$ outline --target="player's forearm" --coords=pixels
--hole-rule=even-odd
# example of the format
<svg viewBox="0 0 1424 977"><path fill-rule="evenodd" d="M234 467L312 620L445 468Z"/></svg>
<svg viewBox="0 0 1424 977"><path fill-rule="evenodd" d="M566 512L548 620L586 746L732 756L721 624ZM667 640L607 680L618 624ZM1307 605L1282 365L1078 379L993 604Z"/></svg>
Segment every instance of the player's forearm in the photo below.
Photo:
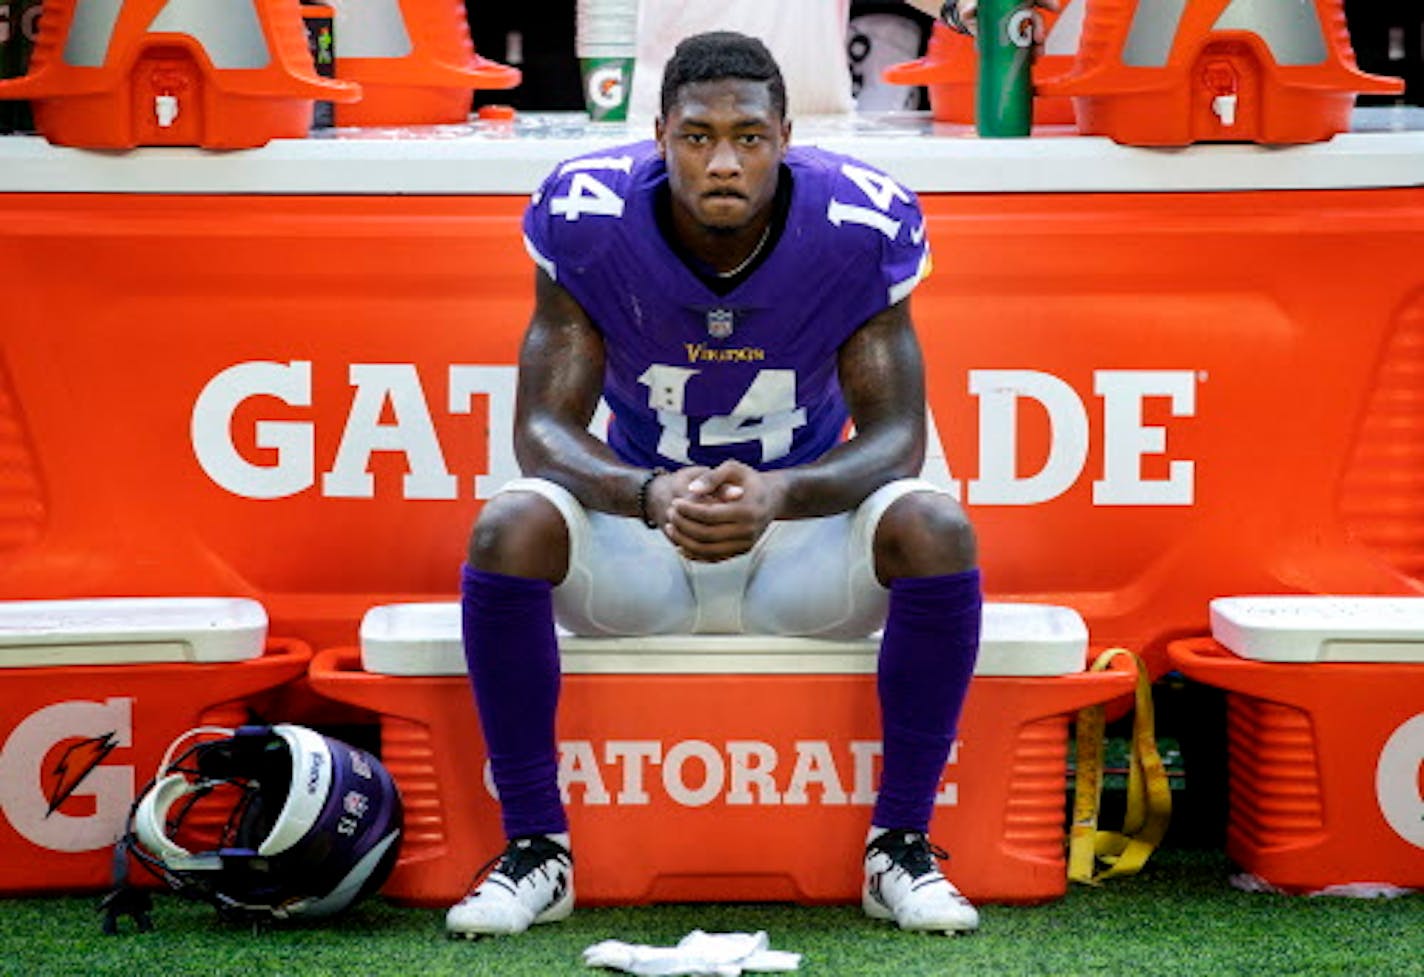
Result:
<svg viewBox="0 0 1424 977"><path fill-rule="evenodd" d="M585 508L626 516L641 516L638 506L639 490L648 473L646 469L630 465L619 459L605 443L582 429L548 419L533 419L516 432L515 451L522 473L527 476L547 479L560 485L574 495Z"/></svg>
<svg viewBox="0 0 1424 977"><path fill-rule="evenodd" d="M777 484L780 497L777 519L795 519L817 517L852 510L877 489L893 480L917 476L923 464L925 444L922 426L917 432L913 424L903 424L882 430L863 433L841 444L811 464L767 473Z"/></svg>
<svg viewBox="0 0 1424 977"><path fill-rule="evenodd" d="M891 480L916 476L922 467L926 442L924 381L921 356L909 312L909 299L904 299L872 317L843 344L838 355L839 381L857 433L809 465L788 470L779 477L781 501L777 518L807 518L842 512L856 507L871 493Z"/></svg>

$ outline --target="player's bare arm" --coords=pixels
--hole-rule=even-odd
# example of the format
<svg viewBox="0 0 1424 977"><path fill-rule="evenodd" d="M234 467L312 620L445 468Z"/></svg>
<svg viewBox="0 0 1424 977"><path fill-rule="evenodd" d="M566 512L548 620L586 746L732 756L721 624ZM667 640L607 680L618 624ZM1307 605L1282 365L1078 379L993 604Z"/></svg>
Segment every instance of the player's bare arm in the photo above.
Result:
<svg viewBox="0 0 1424 977"><path fill-rule="evenodd" d="M549 479L565 487L587 508L627 516L639 516L639 492L648 471L621 461L605 443L587 431L604 385L604 341L579 303L540 268L536 271L535 308L521 347L515 413L514 450L524 475ZM688 469L673 478L659 479L666 501L704 470Z"/></svg>
<svg viewBox="0 0 1424 977"><path fill-rule="evenodd" d="M688 495L667 501L665 533L691 558L716 561L748 551L772 520L822 516L853 509L876 489L894 479L918 475L925 452L924 384L922 359L906 299L871 318L841 346L838 365L840 383L856 430L856 435L809 465L763 473L737 461L728 461L687 483Z"/></svg>

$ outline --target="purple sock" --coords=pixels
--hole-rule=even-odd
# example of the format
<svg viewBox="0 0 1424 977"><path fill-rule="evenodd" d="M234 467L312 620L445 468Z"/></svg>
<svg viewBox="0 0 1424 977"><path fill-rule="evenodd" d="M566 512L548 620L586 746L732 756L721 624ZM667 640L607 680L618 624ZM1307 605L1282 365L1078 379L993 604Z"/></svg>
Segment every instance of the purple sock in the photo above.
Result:
<svg viewBox="0 0 1424 977"><path fill-rule="evenodd" d="M927 831L938 787L956 734L961 708L977 657L982 613L982 595L978 569L950 575L892 580L889 607L878 663L878 689L882 719L885 764L871 823L877 827Z"/></svg>
<svg viewBox="0 0 1424 977"><path fill-rule="evenodd" d="M553 618L551 586L548 582L480 571L466 565L462 574L463 637L466 659L495 784L500 796L504 832L508 838L568 831L557 782L557 750L555 720L561 672Z"/></svg>

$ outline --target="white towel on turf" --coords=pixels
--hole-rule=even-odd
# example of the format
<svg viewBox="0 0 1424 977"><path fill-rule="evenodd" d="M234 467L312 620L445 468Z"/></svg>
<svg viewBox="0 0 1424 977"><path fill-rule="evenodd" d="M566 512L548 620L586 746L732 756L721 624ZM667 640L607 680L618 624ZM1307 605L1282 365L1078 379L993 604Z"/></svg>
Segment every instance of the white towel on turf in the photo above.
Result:
<svg viewBox="0 0 1424 977"><path fill-rule="evenodd" d="M769 937L763 930L755 933L708 933L695 929L672 947L658 947L607 940L586 948L582 953L586 966L610 968L645 977L694 977L738 977L745 972L788 972L798 970L801 954L769 949Z"/></svg>

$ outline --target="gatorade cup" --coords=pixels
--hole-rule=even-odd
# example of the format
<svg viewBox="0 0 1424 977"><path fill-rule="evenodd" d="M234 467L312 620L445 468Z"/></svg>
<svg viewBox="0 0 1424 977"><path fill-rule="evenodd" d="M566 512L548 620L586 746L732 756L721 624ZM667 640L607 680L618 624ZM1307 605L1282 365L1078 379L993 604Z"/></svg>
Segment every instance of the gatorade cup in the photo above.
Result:
<svg viewBox="0 0 1424 977"><path fill-rule="evenodd" d="M979 136L990 138L1025 137L1031 132L1033 94L1031 76L1036 15L1031 0L979 0L977 44L979 54L976 105L976 126Z"/></svg>
<svg viewBox="0 0 1424 977"><path fill-rule="evenodd" d="M584 87L585 103L591 119L596 122L617 122L626 121L635 61L637 30L637 0L579 0L576 10L576 44Z"/></svg>
<svg viewBox="0 0 1424 977"><path fill-rule="evenodd" d="M586 106L592 121L618 122L626 120L631 89L634 57L586 57L580 59Z"/></svg>

